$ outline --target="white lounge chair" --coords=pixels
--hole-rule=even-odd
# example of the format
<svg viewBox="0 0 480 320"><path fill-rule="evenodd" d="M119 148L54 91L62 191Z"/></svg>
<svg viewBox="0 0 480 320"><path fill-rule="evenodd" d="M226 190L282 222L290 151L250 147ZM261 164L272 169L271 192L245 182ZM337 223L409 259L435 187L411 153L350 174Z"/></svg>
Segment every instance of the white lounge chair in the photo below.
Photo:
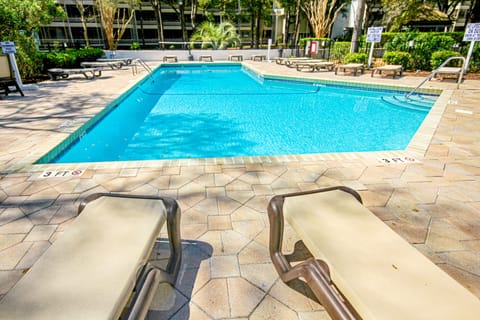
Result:
<svg viewBox="0 0 480 320"><path fill-rule="evenodd" d="M122 315L129 319L143 319L146 315L150 303L160 282L175 283L181 260L180 225L180 210L175 200L169 198L133 196L110 194L96 194L87 198L81 205L79 209L80 214L64 233L51 246L0 302L0 318L12 320L25 319L118 319ZM148 263L154 245L164 224L166 224L170 243L170 256L166 270L161 270Z"/></svg>

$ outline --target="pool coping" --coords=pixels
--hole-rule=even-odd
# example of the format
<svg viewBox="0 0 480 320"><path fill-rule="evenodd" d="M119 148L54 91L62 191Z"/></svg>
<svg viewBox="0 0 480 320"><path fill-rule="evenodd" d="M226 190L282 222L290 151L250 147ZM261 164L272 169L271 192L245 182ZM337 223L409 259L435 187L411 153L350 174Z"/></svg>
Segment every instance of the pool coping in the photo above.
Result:
<svg viewBox="0 0 480 320"><path fill-rule="evenodd" d="M85 131L97 122L141 84L148 80L148 74L146 74L124 91L111 99L103 109L83 123L79 123L67 133L66 137L58 137L59 142L47 152L33 155L24 163L19 165L16 170L20 172L42 172L46 170L81 170L105 168L138 168L205 165L221 165L225 164L238 165L261 163L282 163L295 161L300 162L355 160L365 163L379 163L384 159L408 157L420 162L428 148L439 122L452 95L454 90L450 89L422 89L418 91L427 94L439 94L439 96L405 150L394 150L363 152L317 153L309 154L280 155L268 156L250 156L207 158L154 160L117 161L73 163L36 163L41 159L47 157L51 159L57 156L59 152L54 155L48 155L64 144L69 144L76 139ZM268 73L253 66L243 63L219 62L210 64L238 64L266 79L274 79L316 83L350 87L357 87L377 89L383 89L406 92L414 88L410 86L364 83L356 81L342 81L289 76ZM177 64L160 63L157 69L163 65L175 65Z"/></svg>

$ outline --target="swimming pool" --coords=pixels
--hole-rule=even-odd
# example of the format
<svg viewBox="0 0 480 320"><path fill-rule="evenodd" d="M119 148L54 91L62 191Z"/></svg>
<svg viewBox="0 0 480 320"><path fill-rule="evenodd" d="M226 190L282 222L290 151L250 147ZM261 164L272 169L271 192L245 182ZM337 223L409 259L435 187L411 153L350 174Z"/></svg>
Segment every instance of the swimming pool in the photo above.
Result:
<svg viewBox="0 0 480 320"><path fill-rule="evenodd" d="M403 94L397 91L342 86L329 83L263 78L240 65L202 64L163 65L152 74L153 81L149 78L108 107L106 112L75 132L69 139L40 159L37 163L67 163L223 157L282 155L340 152L355 152L405 149L427 114L433 100L426 103L422 101L405 108L394 102Z"/></svg>

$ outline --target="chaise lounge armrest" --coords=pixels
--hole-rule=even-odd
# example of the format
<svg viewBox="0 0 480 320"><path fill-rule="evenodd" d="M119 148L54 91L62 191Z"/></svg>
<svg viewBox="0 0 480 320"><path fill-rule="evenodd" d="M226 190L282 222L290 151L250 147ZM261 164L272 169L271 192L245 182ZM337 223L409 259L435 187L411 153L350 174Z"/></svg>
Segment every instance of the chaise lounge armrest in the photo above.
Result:
<svg viewBox="0 0 480 320"><path fill-rule="evenodd" d="M472 320L477 319L480 312L480 300L419 252L361 204L361 197L352 189L342 186L310 191L276 196L269 202L268 211L270 226L270 253L272 261L282 280L286 282L303 277L319 301L333 319L369 319L408 320L453 319ZM296 265L292 266L282 251L284 221L285 219L313 256Z"/></svg>

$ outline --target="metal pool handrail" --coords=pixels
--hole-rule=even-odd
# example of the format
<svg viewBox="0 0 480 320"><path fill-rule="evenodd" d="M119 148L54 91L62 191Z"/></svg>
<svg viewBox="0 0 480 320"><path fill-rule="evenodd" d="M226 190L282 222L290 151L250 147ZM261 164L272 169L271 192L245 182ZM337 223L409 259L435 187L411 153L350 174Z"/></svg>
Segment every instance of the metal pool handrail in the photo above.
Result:
<svg viewBox="0 0 480 320"><path fill-rule="evenodd" d="M136 64L137 63L146 70L152 82L154 82L154 79L152 75L153 70L152 69L146 62L141 59L137 58L139 59L135 59ZM136 68L134 68L134 74L136 74Z"/></svg>
<svg viewBox="0 0 480 320"><path fill-rule="evenodd" d="M457 83L457 89L458 89L463 77L465 63L466 61L464 57L460 56L455 56L449 58L442 63L439 67L431 72L419 85L407 94L406 93L405 97L408 98L414 93L427 81L428 81L438 73L440 69L450 62L452 60L459 59L463 61Z"/></svg>

